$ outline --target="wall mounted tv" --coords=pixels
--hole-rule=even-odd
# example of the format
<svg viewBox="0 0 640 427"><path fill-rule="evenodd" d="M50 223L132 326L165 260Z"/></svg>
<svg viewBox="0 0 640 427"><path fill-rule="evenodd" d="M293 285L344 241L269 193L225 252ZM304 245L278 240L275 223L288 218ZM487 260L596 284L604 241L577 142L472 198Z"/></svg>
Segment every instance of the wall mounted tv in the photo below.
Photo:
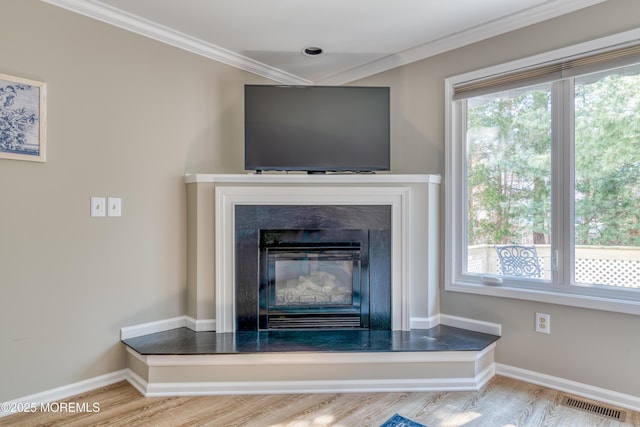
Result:
<svg viewBox="0 0 640 427"><path fill-rule="evenodd" d="M264 170L321 172L362 172L385 171L390 170L390 87L246 85L245 89L245 169L260 172Z"/></svg>

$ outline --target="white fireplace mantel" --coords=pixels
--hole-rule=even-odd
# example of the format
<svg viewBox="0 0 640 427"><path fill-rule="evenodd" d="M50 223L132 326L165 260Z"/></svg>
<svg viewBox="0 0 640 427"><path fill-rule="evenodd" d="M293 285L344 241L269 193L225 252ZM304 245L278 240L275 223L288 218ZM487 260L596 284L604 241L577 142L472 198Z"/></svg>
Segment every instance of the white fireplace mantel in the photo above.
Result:
<svg viewBox="0 0 640 427"><path fill-rule="evenodd" d="M185 184L197 183L240 184L256 184L260 185L277 184L327 184L331 185L358 184L383 184L387 185L418 184L440 184L441 180L440 175L428 174L389 174L385 173L375 174L337 174L275 173L249 173L245 174L185 174Z"/></svg>
<svg viewBox="0 0 640 427"><path fill-rule="evenodd" d="M219 332L234 332L235 324L234 288L235 284L234 210L236 205L389 205L392 211L391 233L392 237L392 330L430 327L439 312L438 277L438 206L440 177L436 175L416 174L409 175L387 174L364 175L358 174L313 175L271 174L199 174L186 176L188 204L188 264L187 287L188 315L195 319L197 330L215 330Z"/></svg>

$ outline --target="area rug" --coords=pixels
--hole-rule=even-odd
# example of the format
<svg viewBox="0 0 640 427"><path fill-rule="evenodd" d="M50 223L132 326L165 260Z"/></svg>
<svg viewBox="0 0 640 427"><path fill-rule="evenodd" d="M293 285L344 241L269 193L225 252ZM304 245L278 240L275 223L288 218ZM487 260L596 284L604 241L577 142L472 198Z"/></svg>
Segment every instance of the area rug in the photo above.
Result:
<svg viewBox="0 0 640 427"><path fill-rule="evenodd" d="M428 427L424 425L411 420L401 416L397 413L379 427Z"/></svg>

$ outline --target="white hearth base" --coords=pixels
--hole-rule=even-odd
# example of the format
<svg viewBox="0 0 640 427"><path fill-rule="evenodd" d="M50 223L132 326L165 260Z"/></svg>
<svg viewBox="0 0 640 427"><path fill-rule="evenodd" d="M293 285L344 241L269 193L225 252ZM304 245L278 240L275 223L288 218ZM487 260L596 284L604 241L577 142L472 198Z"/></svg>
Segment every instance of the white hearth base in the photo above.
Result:
<svg viewBox="0 0 640 427"><path fill-rule="evenodd" d="M494 353L495 343L481 351L384 353L295 353L174 356L176 355L155 355L143 356L127 347L128 366L131 371L130 381L144 396L212 395L298 393L461 390L478 390L495 374Z"/></svg>

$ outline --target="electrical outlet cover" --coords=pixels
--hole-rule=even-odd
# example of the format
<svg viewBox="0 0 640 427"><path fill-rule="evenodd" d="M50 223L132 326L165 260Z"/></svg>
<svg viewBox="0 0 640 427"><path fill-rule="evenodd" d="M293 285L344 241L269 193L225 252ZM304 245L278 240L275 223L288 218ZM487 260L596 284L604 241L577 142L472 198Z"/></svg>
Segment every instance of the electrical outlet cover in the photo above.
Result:
<svg viewBox="0 0 640 427"><path fill-rule="evenodd" d="M535 318L535 331L541 333L550 334L550 315L543 313L536 313Z"/></svg>

